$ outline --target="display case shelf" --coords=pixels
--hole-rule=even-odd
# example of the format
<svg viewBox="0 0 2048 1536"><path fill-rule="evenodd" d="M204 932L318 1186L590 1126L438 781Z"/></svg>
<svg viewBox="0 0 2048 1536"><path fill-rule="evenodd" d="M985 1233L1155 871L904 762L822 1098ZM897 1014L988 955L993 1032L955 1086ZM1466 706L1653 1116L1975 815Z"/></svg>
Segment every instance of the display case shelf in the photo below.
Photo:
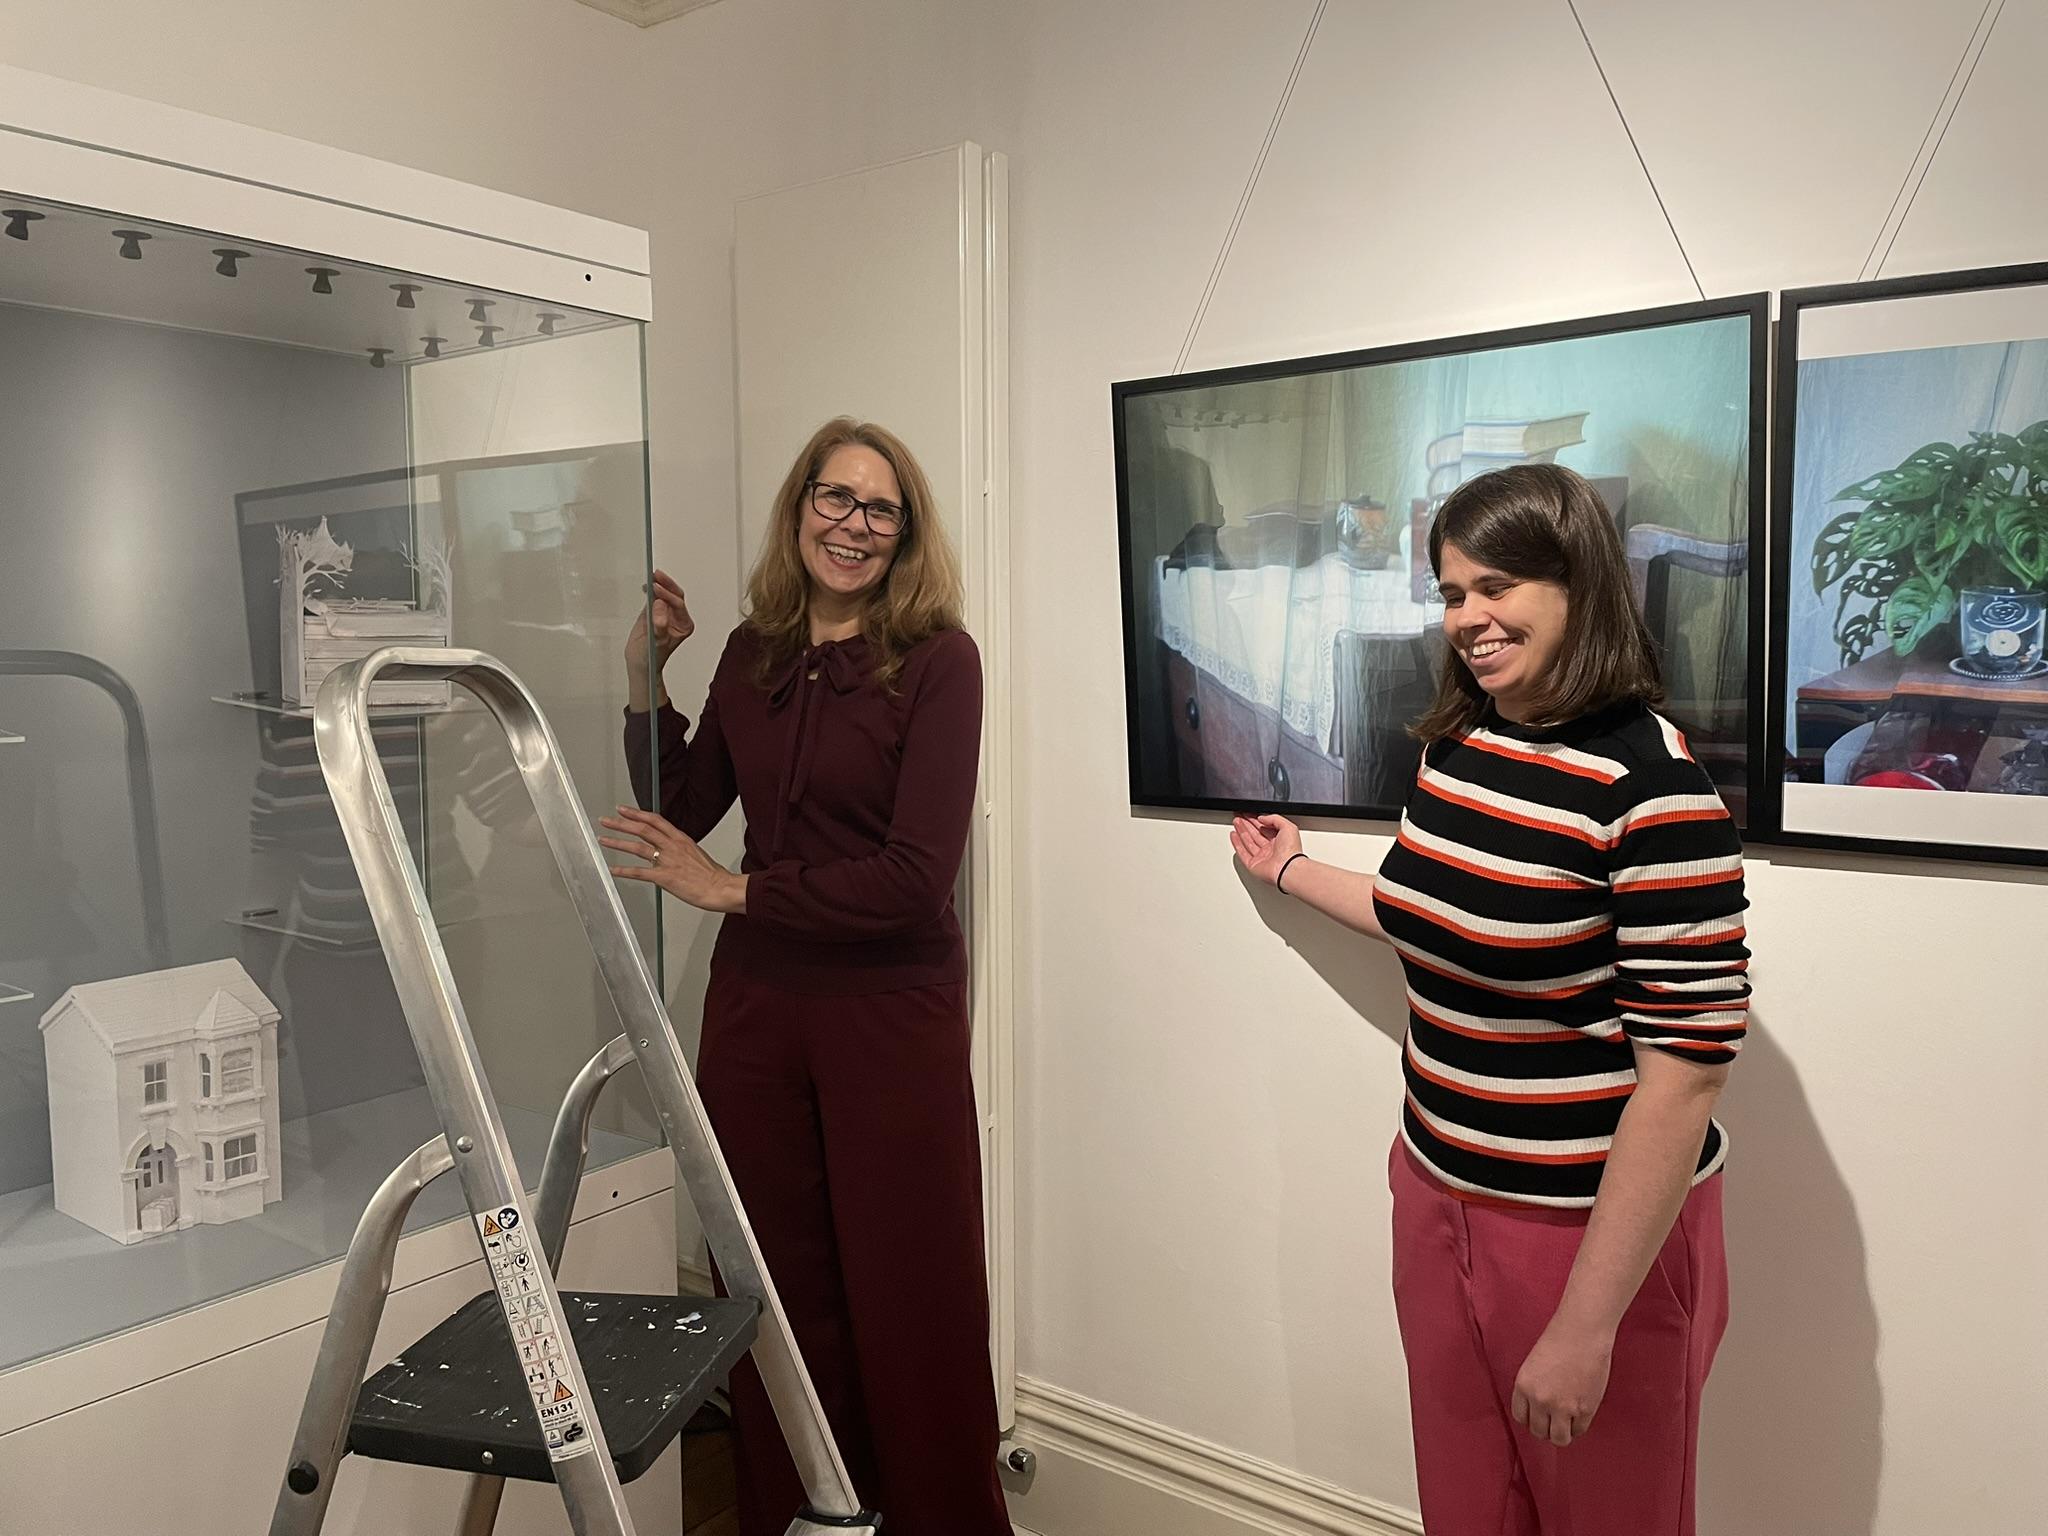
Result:
<svg viewBox="0 0 2048 1536"><path fill-rule="evenodd" d="M314 713L312 705L289 705L269 694L232 692L210 695L212 702L274 716L311 721ZM397 720L472 711L482 707L473 703L468 695L458 692L448 705L371 705L369 715L372 720Z"/></svg>
<svg viewBox="0 0 2048 1536"><path fill-rule="evenodd" d="M278 913L249 913L229 916L223 920L232 927L272 934L340 953L359 952L378 948L378 941L373 932L356 939L340 939L295 925Z"/></svg>
<svg viewBox="0 0 2048 1536"><path fill-rule="evenodd" d="M231 926L272 934L340 953L376 950L380 946L374 934L358 939L340 939L299 924L278 912L252 912L225 917L224 921ZM436 926L443 931L482 921L481 913L437 921Z"/></svg>
<svg viewBox="0 0 2048 1536"><path fill-rule="evenodd" d="M28 991L4 982L0 982L0 1006L34 1001L34 994Z"/></svg>

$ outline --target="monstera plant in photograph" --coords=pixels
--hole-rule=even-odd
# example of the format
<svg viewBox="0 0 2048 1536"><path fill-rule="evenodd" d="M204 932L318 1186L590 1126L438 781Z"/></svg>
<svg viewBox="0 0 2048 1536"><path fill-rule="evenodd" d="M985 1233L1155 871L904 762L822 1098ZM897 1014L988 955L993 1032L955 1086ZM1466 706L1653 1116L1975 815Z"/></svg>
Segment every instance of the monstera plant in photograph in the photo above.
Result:
<svg viewBox="0 0 2048 1536"><path fill-rule="evenodd" d="M1812 547L1811 568L1815 593L1838 589L1833 632L1845 662L1855 662L1881 640L1906 656L1960 618L1954 634L1964 671L1988 677L2026 672L2042 660L2043 585L2048 582L2048 419L2013 434L1976 431L1962 444L1930 442L1901 461L1839 490L1833 500L1864 504L1837 516L1821 530Z"/></svg>

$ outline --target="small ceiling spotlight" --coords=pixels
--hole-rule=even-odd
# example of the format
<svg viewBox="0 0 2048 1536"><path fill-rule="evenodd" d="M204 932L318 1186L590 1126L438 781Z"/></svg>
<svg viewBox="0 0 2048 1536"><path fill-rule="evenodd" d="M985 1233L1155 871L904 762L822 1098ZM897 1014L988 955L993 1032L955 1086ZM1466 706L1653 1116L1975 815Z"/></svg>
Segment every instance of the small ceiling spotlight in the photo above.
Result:
<svg viewBox="0 0 2048 1536"><path fill-rule="evenodd" d="M367 348L371 366L376 369L384 369L387 365L386 359L391 355L392 349L380 347Z"/></svg>
<svg viewBox="0 0 2048 1536"><path fill-rule="evenodd" d="M326 295L334 293L332 279L340 274L339 270L320 266L305 268L306 273L315 279L311 291L316 294Z"/></svg>
<svg viewBox="0 0 2048 1536"><path fill-rule="evenodd" d="M490 348L495 346L495 338L505 328L500 326L486 324L479 327L479 343L482 347Z"/></svg>
<svg viewBox="0 0 2048 1536"><path fill-rule="evenodd" d="M396 307L402 309L416 309L414 295L421 291L421 285L406 283L396 283L389 286L397 294Z"/></svg>
<svg viewBox="0 0 2048 1536"><path fill-rule="evenodd" d="M480 325L487 323L489 319L489 312L494 305L494 300L474 296L470 300L469 320Z"/></svg>
<svg viewBox="0 0 2048 1536"><path fill-rule="evenodd" d="M559 313L542 311L537 316L539 334L544 337L555 336L557 324L568 317Z"/></svg>
<svg viewBox="0 0 2048 1536"><path fill-rule="evenodd" d="M124 259L138 261L142 259L142 243L153 238L150 233L136 230L116 230L111 233L122 242L119 255Z"/></svg>
<svg viewBox="0 0 2048 1536"><path fill-rule="evenodd" d="M424 345L424 357L429 360L438 360L442 355L441 349L446 338L431 335L421 338Z"/></svg>
<svg viewBox="0 0 2048 1536"><path fill-rule="evenodd" d="M0 216L6 220L5 233L7 237L26 242L30 237L29 227L32 222L43 220L46 215L38 211L27 209L0 209Z"/></svg>
<svg viewBox="0 0 2048 1536"><path fill-rule="evenodd" d="M251 258L249 252L232 248L217 248L211 253L220 258L214 269L218 274L231 279L239 276L237 263Z"/></svg>

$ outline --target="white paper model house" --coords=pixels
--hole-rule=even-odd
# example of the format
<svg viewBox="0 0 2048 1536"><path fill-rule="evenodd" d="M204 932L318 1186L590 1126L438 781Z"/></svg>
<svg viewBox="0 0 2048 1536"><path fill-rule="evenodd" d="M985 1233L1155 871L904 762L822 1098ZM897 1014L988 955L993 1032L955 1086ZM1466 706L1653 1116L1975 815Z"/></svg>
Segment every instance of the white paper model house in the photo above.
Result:
<svg viewBox="0 0 2048 1536"><path fill-rule="evenodd" d="M276 1079L278 1010L235 959L81 984L68 990L41 1019L48 1083L56 1209L124 1244L198 1224L218 1224L261 1213L266 1204L282 1198Z"/></svg>

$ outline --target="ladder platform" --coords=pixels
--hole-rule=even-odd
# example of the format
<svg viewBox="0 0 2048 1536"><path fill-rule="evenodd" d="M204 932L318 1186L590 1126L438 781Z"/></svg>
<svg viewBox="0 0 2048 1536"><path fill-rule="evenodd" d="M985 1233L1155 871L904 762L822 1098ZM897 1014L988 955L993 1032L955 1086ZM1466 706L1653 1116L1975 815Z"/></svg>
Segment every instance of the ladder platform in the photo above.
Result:
<svg viewBox="0 0 2048 1536"><path fill-rule="evenodd" d="M543 1482L554 1480L521 1358L495 1293L476 1296L362 1384L350 1427L347 1450L362 1457ZM562 1309L621 1483L645 1473L751 1346L758 1330L759 1304L751 1299L562 1292Z"/></svg>

